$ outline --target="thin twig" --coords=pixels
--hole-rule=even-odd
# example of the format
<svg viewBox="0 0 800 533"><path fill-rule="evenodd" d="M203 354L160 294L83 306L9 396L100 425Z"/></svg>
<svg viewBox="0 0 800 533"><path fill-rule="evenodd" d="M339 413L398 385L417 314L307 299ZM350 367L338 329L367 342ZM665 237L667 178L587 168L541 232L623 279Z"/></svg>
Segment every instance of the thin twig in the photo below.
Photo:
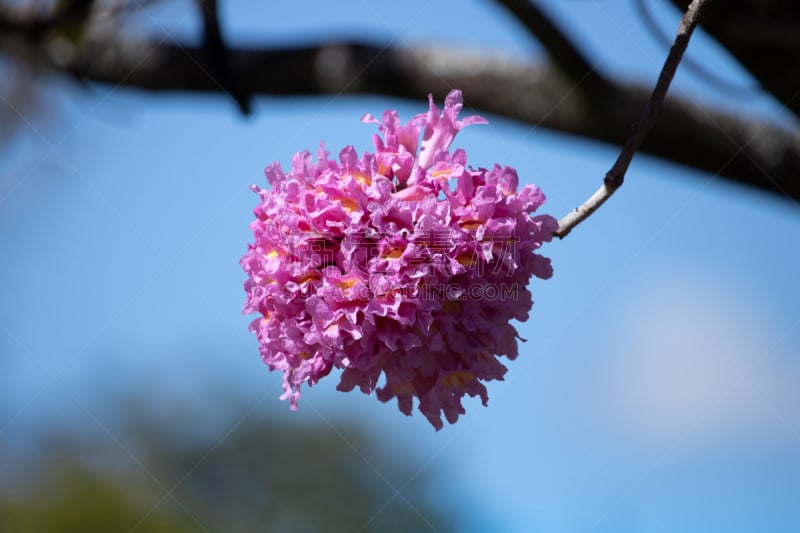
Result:
<svg viewBox="0 0 800 533"><path fill-rule="evenodd" d="M683 58L682 63L684 69L690 71L700 80L723 93L733 96L752 96L758 89L757 83L751 82L744 84L738 83L724 79L689 56ZM648 6L648 0L635 0L634 4L639 18L659 45L665 48L670 45L670 36L659 25Z"/></svg>
<svg viewBox="0 0 800 533"><path fill-rule="evenodd" d="M688 45L691 35L698 23L700 16L711 0L693 0L680 22L677 34L668 56L662 69L655 87L640 119L637 123L632 134L624 146L620 155L613 166L605 176L603 184L591 197L560 220L558 229L553 235L563 239L575 227L597 210L622 184L627 170L635 154L651 129L654 123L682 57Z"/></svg>
<svg viewBox="0 0 800 533"><path fill-rule="evenodd" d="M613 87L612 94L586 98L572 90L574 83L550 66L534 64L488 51L439 46L429 43L411 47L387 46L384 41L318 40L297 44L237 46L226 48L235 79L246 94L277 97L338 94L381 95L418 101L431 93L441 100L452 87L459 87L468 98L471 107L482 114L491 114L621 147L626 142L654 87L608 78ZM800 201L800 134L772 121L716 109L670 94L666 97L659 118L640 151L714 175L730 184L739 184L780 197ZM104 27L82 43L72 62L64 66L50 63L44 43L29 39L25 14L5 8L0 0L0 55L24 58L27 64L50 69L57 73L76 75L87 82L148 91L155 97L177 90L185 99L197 94L217 95L226 94L221 85L210 78L206 48L195 43L137 37ZM714 3L704 15L703 24L708 24ZM138 5L148 5L161 0L137 0Z"/></svg>

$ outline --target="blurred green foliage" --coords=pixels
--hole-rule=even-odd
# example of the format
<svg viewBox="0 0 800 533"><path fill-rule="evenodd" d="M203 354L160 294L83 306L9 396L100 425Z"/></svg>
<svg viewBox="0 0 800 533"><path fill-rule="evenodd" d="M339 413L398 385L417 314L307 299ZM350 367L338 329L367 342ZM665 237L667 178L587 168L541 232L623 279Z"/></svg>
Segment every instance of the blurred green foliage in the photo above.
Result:
<svg viewBox="0 0 800 533"><path fill-rule="evenodd" d="M251 416L230 431L202 431L191 434L162 418L142 415L112 434L83 435L53 434L24 460L15 463L6 452L3 462L14 466L14 474L0 479L0 532L138 532L143 533L213 531L236 532L265 531L295 532L384 531L451 531L440 513L418 495L425 484L402 459L388 460L361 431L343 428L296 426ZM389 484L397 488L412 480L398 496Z"/></svg>
<svg viewBox="0 0 800 533"><path fill-rule="evenodd" d="M0 526L4 532L52 532L57 533L127 531L137 524L147 511L142 502L133 497L123 479L111 479L77 464L47 464L47 471L38 472L34 487L21 494L6 495L0 503ZM151 533L198 531L198 526L188 517L159 509L148 517L139 531Z"/></svg>

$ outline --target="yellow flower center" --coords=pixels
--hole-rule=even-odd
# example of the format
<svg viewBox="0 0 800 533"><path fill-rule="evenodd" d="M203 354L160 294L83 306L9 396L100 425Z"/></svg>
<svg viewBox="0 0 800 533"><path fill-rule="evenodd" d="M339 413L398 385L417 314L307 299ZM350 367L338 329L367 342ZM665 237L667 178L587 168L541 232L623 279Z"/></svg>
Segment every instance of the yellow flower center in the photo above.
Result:
<svg viewBox="0 0 800 533"><path fill-rule="evenodd" d="M474 378L474 373L466 370L459 370L454 372L453 372L446 376L443 381L445 386L451 388L462 388L466 386L468 382L472 381Z"/></svg>
<svg viewBox="0 0 800 533"><path fill-rule="evenodd" d="M456 257L456 261L466 268L470 268L476 263L475 258L475 253L462 253Z"/></svg>
<svg viewBox="0 0 800 533"><path fill-rule="evenodd" d="M401 257L405 249L401 248L392 248L387 252L385 253L384 257L391 259L397 259Z"/></svg>
<svg viewBox="0 0 800 533"><path fill-rule="evenodd" d="M358 209L358 202L350 197L344 197L338 199L345 210L352 212Z"/></svg>

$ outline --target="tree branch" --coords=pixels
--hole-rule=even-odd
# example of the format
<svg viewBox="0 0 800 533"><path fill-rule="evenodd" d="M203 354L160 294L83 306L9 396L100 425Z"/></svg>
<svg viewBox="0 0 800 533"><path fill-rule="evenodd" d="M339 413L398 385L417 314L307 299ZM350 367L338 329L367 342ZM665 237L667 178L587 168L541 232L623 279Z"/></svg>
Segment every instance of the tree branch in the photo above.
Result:
<svg viewBox="0 0 800 533"><path fill-rule="evenodd" d="M700 26L732 54L758 81L761 87L772 94L788 109L800 118L800 96L798 92L800 85L800 2L780 0L738 0L716 3L710 7ZM686 4L687 0L671 0L672 4L682 10Z"/></svg>
<svg viewBox="0 0 800 533"><path fill-rule="evenodd" d="M491 54L430 46L415 48L397 48L370 43L341 41L282 48L228 48L230 67L245 93L254 95L379 94L412 99L426 99L428 92L442 99L453 86L462 89L474 109L542 127L622 146L650 95L650 88L631 84L612 83L611 94L591 101L574 93L573 84L559 71ZM800 200L800 139L797 134L769 125L710 109L673 97L666 98L659 120L640 149L645 152L763 190ZM159 92L172 91L223 94L218 84L208 77L208 60L204 47L135 39L116 34L102 35L91 35L67 68L89 81ZM14 36L12 20L0 36L0 51L30 56L46 54L47 49L28 39ZM54 64L43 57L39 64ZM4 22L0 11L0 29Z"/></svg>
<svg viewBox="0 0 800 533"><path fill-rule="evenodd" d="M618 158L613 166L605 176L603 185L585 202L560 220L558 230L553 234L563 239L575 227L597 210L623 183L625 175L634 156L652 128L666 96L667 92L694 30L702 13L711 0L693 0L682 19L674 42L659 76L657 83L640 119Z"/></svg>
<svg viewBox="0 0 800 533"><path fill-rule="evenodd" d="M196 0L203 17L204 35L204 45L211 67L211 74L218 79L221 89L229 94L237 104L241 112L246 116L250 114L250 107L249 96L241 90L239 82L231 71L227 48L224 42L219 22L217 0Z"/></svg>
<svg viewBox="0 0 800 533"><path fill-rule="evenodd" d="M586 58L567 35L534 3L530 0L494 0L515 16L533 35L543 46L547 51L551 60L570 80L577 84L577 89L596 94L605 93L609 88L609 83Z"/></svg>
<svg viewBox="0 0 800 533"><path fill-rule="evenodd" d="M736 83L716 74L713 69L696 62L691 56L685 56L681 63L683 69L691 72L693 76L706 83L709 87L731 96L752 97L758 89L755 83ZM650 34L660 47L670 47L672 40L671 35L662 29L652 13L648 4L651 0L634 0L633 4L636 10L638 18L642 21ZM701 28L708 16L707 12L700 24Z"/></svg>

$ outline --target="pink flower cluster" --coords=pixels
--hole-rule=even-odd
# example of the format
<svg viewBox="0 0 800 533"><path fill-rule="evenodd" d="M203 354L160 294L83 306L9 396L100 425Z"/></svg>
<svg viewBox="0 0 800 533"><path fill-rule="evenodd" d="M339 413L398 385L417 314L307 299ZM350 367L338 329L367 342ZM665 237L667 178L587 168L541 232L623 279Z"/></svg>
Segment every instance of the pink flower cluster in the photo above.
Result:
<svg viewBox="0 0 800 533"><path fill-rule="evenodd" d="M343 370L338 390L350 391L357 387L384 402L396 397L401 411L409 416L416 396L419 409L438 430L442 427L441 413L452 424L465 412L461 400L467 394L489 401L483 381L502 380L506 369L497 357L516 358L518 335L510 320L525 321L533 304L527 286L532 276L547 279L553 274L549 259L535 253L557 228L557 221L549 215L531 216L546 200L538 188L529 184L518 190L517 172L511 167L470 168L464 150L447 150L458 131L466 125L487 122L477 115L457 120L463 103L460 91L451 91L440 114L431 97L430 110L402 125L395 111L385 111L381 123L369 114L361 120L378 124L383 136L374 135L375 152L359 157L351 145L340 151L338 163L320 145L315 162L308 150L295 155L288 175L274 162L265 171L271 189L252 188L261 198L251 227L256 239L240 262L247 275L245 312L261 315L249 326L258 336L262 358L271 370L282 370L284 395L296 409L302 383L313 385L335 367Z"/></svg>

